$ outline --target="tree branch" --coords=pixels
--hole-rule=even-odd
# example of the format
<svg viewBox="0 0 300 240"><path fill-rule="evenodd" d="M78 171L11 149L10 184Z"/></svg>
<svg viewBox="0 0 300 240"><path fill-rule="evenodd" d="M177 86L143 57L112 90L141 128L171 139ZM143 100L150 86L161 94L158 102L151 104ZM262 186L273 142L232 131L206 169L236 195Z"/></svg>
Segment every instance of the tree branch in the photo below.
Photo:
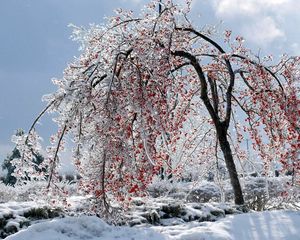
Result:
<svg viewBox="0 0 300 240"><path fill-rule="evenodd" d="M171 55L182 57L187 59L190 60L191 64L194 68L197 74L201 84L201 98L203 101L214 123L217 124L219 123L219 119L209 99L207 91L207 84L205 76L202 69L195 56L187 52L183 51L176 51L171 53L173 54Z"/></svg>
<svg viewBox="0 0 300 240"><path fill-rule="evenodd" d="M48 183L47 188L51 187L50 186L50 185L53 175L55 167L56 161L58 157L58 153L60 148L61 143L65 134L67 127L67 122L66 122L63 129L58 142L56 149L55 154L53 158L53 162L51 167Z"/></svg>
<svg viewBox="0 0 300 240"><path fill-rule="evenodd" d="M267 71L277 82L284 95L285 99L286 97L283 86L282 85L280 81L276 75L276 74L273 73L268 67L260 65L260 64L250 59L249 59L246 57L236 54L232 54L231 56L237 58L248 61L250 63L256 66L261 67Z"/></svg>
<svg viewBox="0 0 300 240"><path fill-rule="evenodd" d="M226 94L226 116L224 122L228 129L230 121L232 109L232 93L234 85L235 79L235 77L233 69L229 60L225 57L224 60L225 61L228 72L230 78L229 83ZM222 47L217 43L210 38L192 28L180 28L176 27L175 29L192 33L209 43L217 49L220 53L224 54L226 53Z"/></svg>

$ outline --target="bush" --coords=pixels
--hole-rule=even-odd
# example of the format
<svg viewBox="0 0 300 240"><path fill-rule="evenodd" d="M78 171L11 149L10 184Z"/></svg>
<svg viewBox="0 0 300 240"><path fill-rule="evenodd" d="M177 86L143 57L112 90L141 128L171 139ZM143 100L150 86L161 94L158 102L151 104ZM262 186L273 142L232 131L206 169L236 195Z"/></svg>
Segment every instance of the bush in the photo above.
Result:
<svg viewBox="0 0 300 240"><path fill-rule="evenodd" d="M220 202L221 200L221 193L220 189L215 183L211 182L204 181L200 184L196 186L189 192L188 193L186 200L189 202L206 202L213 201Z"/></svg>

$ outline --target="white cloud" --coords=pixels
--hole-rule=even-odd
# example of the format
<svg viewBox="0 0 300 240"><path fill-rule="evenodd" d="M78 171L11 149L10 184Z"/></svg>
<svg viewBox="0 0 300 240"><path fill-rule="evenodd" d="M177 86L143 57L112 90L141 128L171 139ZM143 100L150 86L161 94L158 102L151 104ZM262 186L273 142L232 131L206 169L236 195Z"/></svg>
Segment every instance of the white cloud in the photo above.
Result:
<svg viewBox="0 0 300 240"><path fill-rule="evenodd" d="M251 41L260 45L264 45L268 44L278 38L286 37L284 31L280 29L274 19L270 17L263 17L262 19L258 19L250 24L246 25L242 28L242 32L246 39Z"/></svg>
<svg viewBox="0 0 300 240"><path fill-rule="evenodd" d="M212 6L217 17L234 25L239 32L251 42L257 44L261 47L271 43L275 40L279 39L283 42L290 41L287 39L295 39L292 41L297 41L294 37L296 33L291 31L291 19L293 19L292 25L295 22L300 22L300 19L298 14L300 10L300 0L208 0Z"/></svg>
<svg viewBox="0 0 300 240"><path fill-rule="evenodd" d="M216 9L216 13L218 16L225 17L230 17L234 18L238 15L248 16L252 16L266 11L271 12L281 12L283 8L284 9L289 10L285 7L287 6L291 6L294 2L296 5L296 0L214 0L214 8Z"/></svg>
<svg viewBox="0 0 300 240"><path fill-rule="evenodd" d="M240 4L238 0L216 0L214 7L215 5L217 15L225 17L233 17L237 14L253 14L257 12L257 9L254 4L248 1L243 1L243 4Z"/></svg>

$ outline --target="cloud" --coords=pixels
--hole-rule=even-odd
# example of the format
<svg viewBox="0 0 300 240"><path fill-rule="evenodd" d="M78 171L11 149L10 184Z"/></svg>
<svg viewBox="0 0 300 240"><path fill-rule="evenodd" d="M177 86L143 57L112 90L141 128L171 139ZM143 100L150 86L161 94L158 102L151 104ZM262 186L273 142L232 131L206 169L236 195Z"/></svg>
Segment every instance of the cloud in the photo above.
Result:
<svg viewBox="0 0 300 240"><path fill-rule="evenodd" d="M261 47L276 41L279 40L286 43L290 40L294 38L295 32L292 32L290 25L294 22L299 22L300 20L298 13L300 10L300 0L209 0L216 17L226 21L233 25L238 31L241 34L250 42L257 44ZM291 44L282 46L282 47L286 48ZM296 39L291 41L297 41Z"/></svg>
<svg viewBox="0 0 300 240"><path fill-rule="evenodd" d="M214 0L213 5L216 10L216 14L219 16L224 17L228 17L230 18L238 16L236 15L251 16L265 12L272 12L276 13L276 12L280 13L284 9L288 10L289 9L285 6L290 6L294 3L296 3L296 0L242 0L244 1L238 0Z"/></svg>
<svg viewBox="0 0 300 240"><path fill-rule="evenodd" d="M247 40L251 41L260 45L264 45L268 44L278 38L282 38L286 36L285 35L284 31L280 29L274 19L270 17L264 17L261 19L259 19L253 22L248 25L242 27L242 33L246 38Z"/></svg>

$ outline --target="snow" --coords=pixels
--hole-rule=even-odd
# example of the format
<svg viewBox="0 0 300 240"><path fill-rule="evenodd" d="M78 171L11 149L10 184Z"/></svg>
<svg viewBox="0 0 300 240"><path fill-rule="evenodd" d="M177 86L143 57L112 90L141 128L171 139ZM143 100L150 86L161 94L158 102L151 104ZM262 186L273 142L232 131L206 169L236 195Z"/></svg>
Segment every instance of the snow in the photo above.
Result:
<svg viewBox="0 0 300 240"><path fill-rule="evenodd" d="M93 240L115 240L119 239L126 240L137 240L141 239L146 240L224 240L270 240L285 239L294 240L299 239L300 233L300 212L292 211L272 211L268 212L261 212L232 215L227 216L224 218L215 222L199 222L195 221L187 223L183 223L178 220L179 225L169 226L136 226L138 227L111 226L94 216L90 216L68 217L40 223L33 225L28 228L6 238L8 240L37 240L41 239L46 240L82 240L86 239Z"/></svg>
<svg viewBox="0 0 300 240"><path fill-rule="evenodd" d="M168 238L165 239L176 240L219 240L217 239L223 240L232 239L230 233L226 230L228 229L220 228L215 226L216 223L210 222L201 222L203 223L195 222L191 222L186 224L174 226L164 227L154 227L152 228L161 233Z"/></svg>
<svg viewBox="0 0 300 240"><path fill-rule="evenodd" d="M110 226L100 219L94 216L81 216L79 217L68 217L61 219L55 219L51 221L39 223L31 226L27 229L19 232L6 238L8 240L41 240L39 239L48 240L113 240L118 239L127 240L154 239L161 240L166 239L163 235L150 229L144 228L116 227Z"/></svg>
<svg viewBox="0 0 300 240"><path fill-rule="evenodd" d="M233 215L228 216L225 218L215 222L193 222L181 225L165 227L158 226L152 228L173 240L197 240L201 239L206 240L241 240L239 239L248 240L280 240L284 239L295 240L299 240L300 230L300 212L286 211L274 211L270 212L262 212Z"/></svg>
<svg viewBox="0 0 300 240"><path fill-rule="evenodd" d="M295 239L299 239L300 233L300 212L289 212L277 211L275 212L271 212L255 213L243 215L231 216L227 219L223 219L223 224L228 226L229 224L231 230L234 234L234 239L257 239L261 240L278 239L287 239L291 240Z"/></svg>
<svg viewBox="0 0 300 240"><path fill-rule="evenodd" d="M6 216L11 215L15 216L22 215L26 212L34 208L39 206L36 202L30 201L32 202L21 202L9 201L11 202L1 203L0 206L0 218L2 218Z"/></svg>
<svg viewBox="0 0 300 240"><path fill-rule="evenodd" d="M220 239L237 240L241 239L245 240L290 239L288 240L300 239L300 211L287 211L287 210L244 213L228 203L183 203L177 200L168 198L160 198L134 199L135 203L130 210L127 221L124 219L132 227L126 226L110 226L100 219L94 216L79 215L81 211L84 207L85 197L79 196L72 196L68 201L70 204L70 217L38 220L26 219L23 214L35 208L40 208L44 206L37 202L8 202L0 204L0 216L6 220L5 227L8 234L12 234L5 239L12 240L37 240L41 239L50 240L79 240L83 239L132 240L138 239L153 240L213 240ZM152 222L146 218L156 214L157 219ZM16 230L18 233L13 234ZM26 228L30 223L30 227Z"/></svg>

